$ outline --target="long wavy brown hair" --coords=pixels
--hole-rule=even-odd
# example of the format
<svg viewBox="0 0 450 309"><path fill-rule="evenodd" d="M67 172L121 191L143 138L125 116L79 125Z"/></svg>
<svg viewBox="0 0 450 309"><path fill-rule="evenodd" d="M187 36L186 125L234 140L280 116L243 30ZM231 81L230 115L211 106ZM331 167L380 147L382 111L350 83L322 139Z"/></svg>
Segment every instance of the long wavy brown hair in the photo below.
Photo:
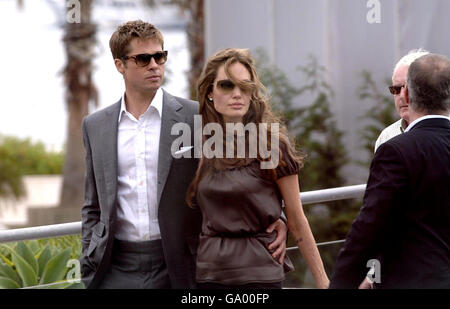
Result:
<svg viewBox="0 0 450 309"><path fill-rule="evenodd" d="M305 156L296 151L294 141L289 139L285 126L281 123L281 119L272 112L267 91L261 82L255 68L254 61L248 49L227 48L216 53L208 59L199 78L197 85L198 100L200 105L199 111L202 117L202 129L209 123L217 123L221 125L225 133L225 123L221 114L216 111L212 102L208 101L208 96L213 90L215 80L220 67L223 66L227 76L236 86L246 87L230 73L229 68L232 64L239 62L246 67L255 86L251 93L249 109L243 118L243 126L253 122L257 126L262 123L267 123L267 132L265 132L267 143L267 150L277 146L271 144L271 138L272 134L276 134L280 144L284 144L290 156L302 166ZM187 204L194 209L196 202L196 197L199 181L208 173L215 169L231 168L244 165L253 160L249 160L249 158L219 158L207 159L202 156L195 176L188 189L186 197ZM269 179L276 180L276 169L263 170L264 176ZM286 164L283 159L282 151L278 151L279 155L279 164L285 166ZM279 124L279 132L273 132L271 124ZM270 158L263 159L258 155L257 160L262 161L268 161ZM209 136L203 135L203 144ZM226 145L225 136L223 145Z"/></svg>

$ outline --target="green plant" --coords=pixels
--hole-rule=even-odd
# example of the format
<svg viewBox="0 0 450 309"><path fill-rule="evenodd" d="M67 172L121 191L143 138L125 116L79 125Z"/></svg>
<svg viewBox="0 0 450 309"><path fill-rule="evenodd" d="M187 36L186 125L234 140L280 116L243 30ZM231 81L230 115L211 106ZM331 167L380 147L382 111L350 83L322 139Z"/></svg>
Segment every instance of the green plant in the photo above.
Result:
<svg viewBox="0 0 450 309"><path fill-rule="evenodd" d="M81 250L79 234L74 236L68 236L51 239L23 241L15 243L5 244L0 244L0 288L6 288L10 289L17 288L33 287L38 288L83 288L83 283L69 282L65 279L70 271L68 262L72 259L78 260Z"/></svg>
<svg viewBox="0 0 450 309"><path fill-rule="evenodd" d="M262 83L266 87L273 111L282 116L282 120L286 125L290 133L296 133L302 125L300 120L306 108L295 107L293 102L296 97L301 94L302 89L294 86L287 77L285 73L279 69L276 65L271 64L266 52L262 49L257 49L255 53L255 61L258 73Z"/></svg>
<svg viewBox="0 0 450 309"><path fill-rule="evenodd" d="M375 142L383 129L395 122L398 118L396 115L395 108L392 96L388 93L382 93L379 89L372 77L372 74L368 71L361 71L362 82L358 89L358 95L361 100L368 100L372 102L366 113L361 118L367 120L367 123L364 127L360 135L363 142L362 146L367 152L367 160L363 161L364 160L357 161L357 163L368 168L373 156ZM386 86L391 85L391 80L387 77L384 82Z"/></svg>
<svg viewBox="0 0 450 309"><path fill-rule="evenodd" d="M305 191L343 186L344 180L340 173L341 168L348 163L347 153L342 141L343 133L338 129L330 109L334 94L325 77L326 70L313 56L309 56L307 64L299 68L306 80L305 84L301 87L294 86L276 65L271 65L265 52L260 49L256 51L256 62L261 81L266 87L270 96L270 102L274 111L279 114L286 125L290 134L294 135L296 142L307 155L304 167L301 172L300 182L302 190ZM293 104L296 97L304 97L313 98L311 105L299 107Z"/></svg>
<svg viewBox="0 0 450 309"><path fill-rule="evenodd" d="M59 152L46 151L44 144L40 142L34 143L29 139L21 139L11 136L4 136L0 135L0 196L18 198L24 195L25 193L21 179L23 175L38 174L61 174L64 155Z"/></svg>

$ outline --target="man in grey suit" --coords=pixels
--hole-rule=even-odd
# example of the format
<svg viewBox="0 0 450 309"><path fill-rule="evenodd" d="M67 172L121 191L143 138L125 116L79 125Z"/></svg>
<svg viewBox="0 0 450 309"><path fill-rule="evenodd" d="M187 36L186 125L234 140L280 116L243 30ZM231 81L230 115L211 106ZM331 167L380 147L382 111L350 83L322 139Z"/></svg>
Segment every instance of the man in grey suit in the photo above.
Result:
<svg viewBox="0 0 450 309"><path fill-rule="evenodd" d="M198 113L198 103L172 96L161 88L164 76L164 64L167 59L167 51L163 50L163 36L157 28L143 21L132 21L119 26L110 39L110 46L116 68L123 76L125 84L125 93L119 102L84 118L82 128L86 153L85 202L82 210L82 249L81 266L83 281L87 288L195 288L195 262L201 223L200 211L189 208L185 202L186 190L194 176L199 161L193 157L193 149L190 157L173 158L170 145L178 137L170 134L172 126L177 123L185 123L194 129L194 115ZM284 255L286 232L286 225L276 221L273 225L279 235L272 245L277 245L276 254Z"/></svg>

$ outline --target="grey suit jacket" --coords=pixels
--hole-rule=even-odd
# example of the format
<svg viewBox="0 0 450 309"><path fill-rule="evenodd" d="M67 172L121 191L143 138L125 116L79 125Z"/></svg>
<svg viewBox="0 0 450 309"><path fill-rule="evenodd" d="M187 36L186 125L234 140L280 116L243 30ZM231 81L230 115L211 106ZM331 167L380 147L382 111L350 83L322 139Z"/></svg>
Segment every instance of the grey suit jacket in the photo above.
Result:
<svg viewBox="0 0 450 309"><path fill-rule="evenodd" d="M185 195L188 187L194 176L199 160L193 158L193 148L190 158L173 158L171 154L171 144L179 136L170 134L173 124L182 122L188 124L193 132L194 124L194 115L198 114L198 103L193 101L175 97L164 91L159 150L157 179L158 216L164 253L171 283L173 288L195 288L195 262L198 243L198 237L201 227L201 213L197 210L190 209L185 202ZM82 210L82 248L81 267L83 281L87 288L96 288L101 281L111 261L117 202L117 187L118 165L117 153L118 119L121 104L120 100L116 103L84 118L82 126L84 143L86 151L85 200ZM192 136L191 145L194 145Z"/></svg>

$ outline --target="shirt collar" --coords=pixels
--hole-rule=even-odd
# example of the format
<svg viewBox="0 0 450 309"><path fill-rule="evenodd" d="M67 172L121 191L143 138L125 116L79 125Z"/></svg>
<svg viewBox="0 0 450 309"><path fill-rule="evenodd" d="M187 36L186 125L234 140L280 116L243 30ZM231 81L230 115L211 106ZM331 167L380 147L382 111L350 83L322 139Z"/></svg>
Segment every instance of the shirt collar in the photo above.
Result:
<svg viewBox="0 0 450 309"><path fill-rule="evenodd" d="M408 127L408 123L402 118L400 122L400 129L401 133L404 133L405 129Z"/></svg>
<svg viewBox="0 0 450 309"><path fill-rule="evenodd" d="M450 121L450 117L441 115L427 115L418 118L409 124L409 126L405 129L405 133L406 132L410 131L413 127L415 125L419 122L426 119L439 118L441 118L446 119Z"/></svg>
<svg viewBox="0 0 450 309"><path fill-rule="evenodd" d="M161 86L157 91L146 112L147 112L150 107L153 106L158 112L160 117L162 116L163 102L163 92ZM121 101L121 106L119 114L118 121L120 123L122 116L124 112L126 113L128 112L126 108L125 99L125 92L122 96Z"/></svg>

